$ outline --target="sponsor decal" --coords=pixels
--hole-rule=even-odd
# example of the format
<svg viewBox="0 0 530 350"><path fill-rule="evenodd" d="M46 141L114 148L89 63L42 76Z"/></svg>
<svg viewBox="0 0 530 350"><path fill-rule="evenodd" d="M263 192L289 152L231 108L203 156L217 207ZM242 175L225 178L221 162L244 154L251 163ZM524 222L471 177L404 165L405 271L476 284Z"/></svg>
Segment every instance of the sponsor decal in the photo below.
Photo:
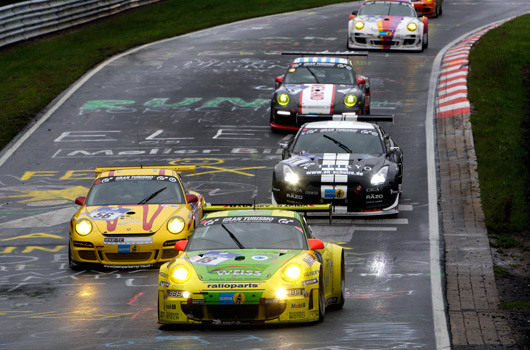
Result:
<svg viewBox="0 0 530 350"><path fill-rule="evenodd" d="M169 276L169 275L163 272L159 272L159 275L164 278L168 278Z"/></svg>
<svg viewBox="0 0 530 350"><path fill-rule="evenodd" d="M132 247L129 245L118 245L118 253L129 253L131 252L130 248Z"/></svg>
<svg viewBox="0 0 530 350"><path fill-rule="evenodd" d="M291 308L305 308L306 306L305 302L301 303L293 303L291 304Z"/></svg>
<svg viewBox="0 0 530 350"><path fill-rule="evenodd" d="M170 285L170 283L165 281L160 281L160 286L164 288L168 288Z"/></svg>
<svg viewBox="0 0 530 350"><path fill-rule="evenodd" d="M304 286L315 284L319 283L317 278L313 278L313 279L303 281L300 283Z"/></svg>
<svg viewBox="0 0 530 350"><path fill-rule="evenodd" d="M381 190L381 188L379 187L368 187L370 188L366 188L366 192L372 193L373 192L380 192Z"/></svg>
<svg viewBox="0 0 530 350"><path fill-rule="evenodd" d="M121 269L137 269L150 268L154 266L154 264L143 264L139 265L103 265L104 268Z"/></svg>
<svg viewBox="0 0 530 350"><path fill-rule="evenodd" d="M123 214L131 210L130 208L110 207L100 207L87 214L93 219L96 220L109 221L113 221L118 218Z"/></svg>
<svg viewBox="0 0 530 350"><path fill-rule="evenodd" d="M260 285L257 283L216 283L214 284L207 284L206 288L213 289L239 289L254 288L258 288Z"/></svg>
<svg viewBox="0 0 530 350"><path fill-rule="evenodd" d="M168 290L167 293L168 297L181 298L183 297L183 291L179 290Z"/></svg>
<svg viewBox="0 0 530 350"><path fill-rule="evenodd" d="M304 311L299 311L295 312L290 312L289 315L289 319L292 320L304 319L306 314Z"/></svg>
<svg viewBox="0 0 530 350"><path fill-rule="evenodd" d="M225 305L229 304L230 305L239 305L244 303L246 299L245 295L243 293L239 292L237 293L219 293L219 303Z"/></svg>
<svg viewBox="0 0 530 350"><path fill-rule="evenodd" d="M255 260L261 261L266 260L270 259L269 258L269 257L261 255L257 256L253 256L252 259Z"/></svg>
<svg viewBox="0 0 530 350"><path fill-rule="evenodd" d="M165 315L165 317L161 317L167 319L165 320L175 321L180 319L180 314L178 313L172 313L166 312Z"/></svg>
<svg viewBox="0 0 530 350"><path fill-rule="evenodd" d="M207 252L194 256L189 259L193 264L211 267L211 266L215 266L219 264L234 258L241 255L236 253L217 251L207 251Z"/></svg>
<svg viewBox="0 0 530 350"><path fill-rule="evenodd" d="M152 244L153 242L153 237L105 237L104 240L104 244L109 245L143 245Z"/></svg>
<svg viewBox="0 0 530 350"><path fill-rule="evenodd" d="M320 271L319 270L315 270L313 271L304 273L304 277L308 277L316 275L318 275Z"/></svg>
<svg viewBox="0 0 530 350"><path fill-rule="evenodd" d="M303 198L303 196L295 194L287 193L286 196L288 198L300 200L304 199Z"/></svg>
<svg viewBox="0 0 530 350"><path fill-rule="evenodd" d="M302 260L311 267L315 262L314 258L310 255L306 255Z"/></svg>
<svg viewBox="0 0 530 350"><path fill-rule="evenodd" d="M368 194L370 195L366 195L366 199L369 200L373 200L382 199L384 198L383 194Z"/></svg>
<svg viewBox="0 0 530 350"><path fill-rule="evenodd" d="M261 271L247 270L215 270L208 273L212 273L216 272L219 276L261 276Z"/></svg>

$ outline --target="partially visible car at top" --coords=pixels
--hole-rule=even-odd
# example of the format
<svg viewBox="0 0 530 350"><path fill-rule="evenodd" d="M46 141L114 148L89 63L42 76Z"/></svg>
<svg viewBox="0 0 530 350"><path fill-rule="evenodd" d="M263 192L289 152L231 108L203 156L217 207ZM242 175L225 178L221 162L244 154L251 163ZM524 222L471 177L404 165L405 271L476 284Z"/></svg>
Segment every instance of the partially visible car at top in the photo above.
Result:
<svg viewBox="0 0 530 350"><path fill-rule="evenodd" d="M273 130L297 131L301 125L297 120L298 115L328 115L352 112L363 115L370 114L370 82L368 78L357 73L347 56L367 55L367 52L330 53L307 52L307 56L295 58L289 66L285 74L276 78L276 84L271 103L270 125ZM285 52L282 54L302 54L298 52Z"/></svg>
<svg viewBox="0 0 530 350"><path fill-rule="evenodd" d="M334 120L310 122L302 126L295 137L281 145L283 149L282 160L275 167L273 172L272 189L274 203L291 204L311 204L329 203L350 215L364 216L397 214L402 187L403 167L403 153L394 140L377 123L356 121L357 119L370 120L392 120L392 117L370 116L346 116L333 116Z"/></svg>
<svg viewBox="0 0 530 350"><path fill-rule="evenodd" d="M343 248L333 243L327 243L315 238L303 216L286 206L259 205L246 208L221 206L206 206L204 210L213 211L205 216L188 242L182 241L177 243L176 248L180 253L176 258L160 267L158 289L158 322L164 324L257 324L316 322L323 321L327 307L343 308L345 298L345 270ZM298 206L296 210L307 211L319 210L318 206ZM329 212L329 206L319 206L321 211Z"/></svg>
<svg viewBox="0 0 530 350"><path fill-rule="evenodd" d="M443 13L443 0L411 0L417 13L429 17L437 17Z"/></svg>
<svg viewBox="0 0 530 350"><path fill-rule="evenodd" d="M87 195L76 199L75 203L81 206L71 219L69 241L69 266L74 269L89 267L133 268L154 266L170 260L177 255L174 248L176 241L187 239L191 235L202 216L202 209L205 202L202 194L189 190L181 179L180 172L195 170L195 164L190 166L102 167L95 170L95 179Z"/></svg>
<svg viewBox="0 0 530 350"><path fill-rule="evenodd" d="M426 16L419 16L410 0L368 0L362 5L358 11L353 11L349 18L347 44L348 49L372 49L395 50L408 50L421 52L428 47L428 20Z"/></svg>

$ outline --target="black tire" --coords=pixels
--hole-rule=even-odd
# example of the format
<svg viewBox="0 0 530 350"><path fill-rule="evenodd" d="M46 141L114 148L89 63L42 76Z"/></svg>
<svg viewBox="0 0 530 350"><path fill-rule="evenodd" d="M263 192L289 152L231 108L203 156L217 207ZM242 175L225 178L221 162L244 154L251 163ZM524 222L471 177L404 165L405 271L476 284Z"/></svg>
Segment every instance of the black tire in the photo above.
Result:
<svg viewBox="0 0 530 350"><path fill-rule="evenodd" d="M322 275L323 277L322 270L320 272L320 277L318 293L318 298L319 306L318 304L319 310L319 317L318 322L322 322L323 321L325 317L326 307L325 292L323 284L323 282Z"/></svg>
<svg viewBox="0 0 530 350"><path fill-rule="evenodd" d="M422 51L426 49L427 48L429 43L428 42L428 33L427 33L425 34L424 35L422 41Z"/></svg>
<svg viewBox="0 0 530 350"><path fill-rule="evenodd" d="M345 301L345 267L344 256L344 252L342 252L341 257L341 293L339 302L331 306L332 309L341 309L344 307Z"/></svg>
<svg viewBox="0 0 530 350"><path fill-rule="evenodd" d="M69 266L71 270L78 271L83 270L83 267L77 262L72 259L72 257L71 248L69 244L68 251L68 260Z"/></svg>

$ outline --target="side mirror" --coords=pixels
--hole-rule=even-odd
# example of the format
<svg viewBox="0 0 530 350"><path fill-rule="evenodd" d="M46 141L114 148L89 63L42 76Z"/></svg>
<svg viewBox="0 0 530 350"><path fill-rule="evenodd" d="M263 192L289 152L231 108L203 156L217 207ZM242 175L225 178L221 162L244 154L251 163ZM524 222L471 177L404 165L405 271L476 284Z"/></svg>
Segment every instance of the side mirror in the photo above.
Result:
<svg viewBox="0 0 530 350"><path fill-rule="evenodd" d="M390 151L391 153L395 153L399 151L400 151L400 147L390 147Z"/></svg>
<svg viewBox="0 0 530 350"><path fill-rule="evenodd" d="M366 80L365 77L359 77L358 75L357 80L357 84L360 85L364 85L366 84Z"/></svg>
<svg viewBox="0 0 530 350"><path fill-rule="evenodd" d="M185 195L187 203L194 203L198 202L198 197L194 194L187 194Z"/></svg>
<svg viewBox="0 0 530 350"><path fill-rule="evenodd" d="M86 198L86 196L80 196L75 199L75 204L78 205L84 205Z"/></svg>
<svg viewBox="0 0 530 350"><path fill-rule="evenodd" d="M308 239L309 247L310 250L313 250L324 249L324 242L319 239Z"/></svg>
<svg viewBox="0 0 530 350"><path fill-rule="evenodd" d="M282 76L277 76L275 79L275 89L278 89L282 82L283 82L284 76L285 75L280 75Z"/></svg>
<svg viewBox="0 0 530 350"><path fill-rule="evenodd" d="M179 240L181 241L177 241L177 243L175 245L175 250L180 251L184 251L187 245L188 241L189 240Z"/></svg>

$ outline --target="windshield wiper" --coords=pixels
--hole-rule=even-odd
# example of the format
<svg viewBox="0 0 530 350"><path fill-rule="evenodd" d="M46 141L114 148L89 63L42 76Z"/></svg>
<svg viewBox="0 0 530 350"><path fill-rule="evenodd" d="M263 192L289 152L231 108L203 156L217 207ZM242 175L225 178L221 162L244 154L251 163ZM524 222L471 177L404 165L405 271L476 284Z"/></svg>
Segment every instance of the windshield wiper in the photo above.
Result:
<svg viewBox="0 0 530 350"><path fill-rule="evenodd" d="M324 134L323 137L328 139L335 143L336 144L341 148L347 152L350 153L352 153L351 149L350 149L345 145L339 141L329 136Z"/></svg>
<svg viewBox="0 0 530 350"><path fill-rule="evenodd" d="M311 74L314 78L317 84L318 83L319 83L318 77L317 77L311 69L312 68L306 68Z"/></svg>
<svg viewBox="0 0 530 350"><path fill-rule="evenodd" d="M221 225L229 235L232 239L238 246L240 249L244 249L244 247L236 237L225 225L226 224L221 224Z"/></svg>
<svg viewBox="0 0 530 350"><path fill-rule="evenodd" d="M138 204L144 204L151 200L152 199L167 188L167 186L158 190L151 194L147 197L141 200Z"/></svg>

